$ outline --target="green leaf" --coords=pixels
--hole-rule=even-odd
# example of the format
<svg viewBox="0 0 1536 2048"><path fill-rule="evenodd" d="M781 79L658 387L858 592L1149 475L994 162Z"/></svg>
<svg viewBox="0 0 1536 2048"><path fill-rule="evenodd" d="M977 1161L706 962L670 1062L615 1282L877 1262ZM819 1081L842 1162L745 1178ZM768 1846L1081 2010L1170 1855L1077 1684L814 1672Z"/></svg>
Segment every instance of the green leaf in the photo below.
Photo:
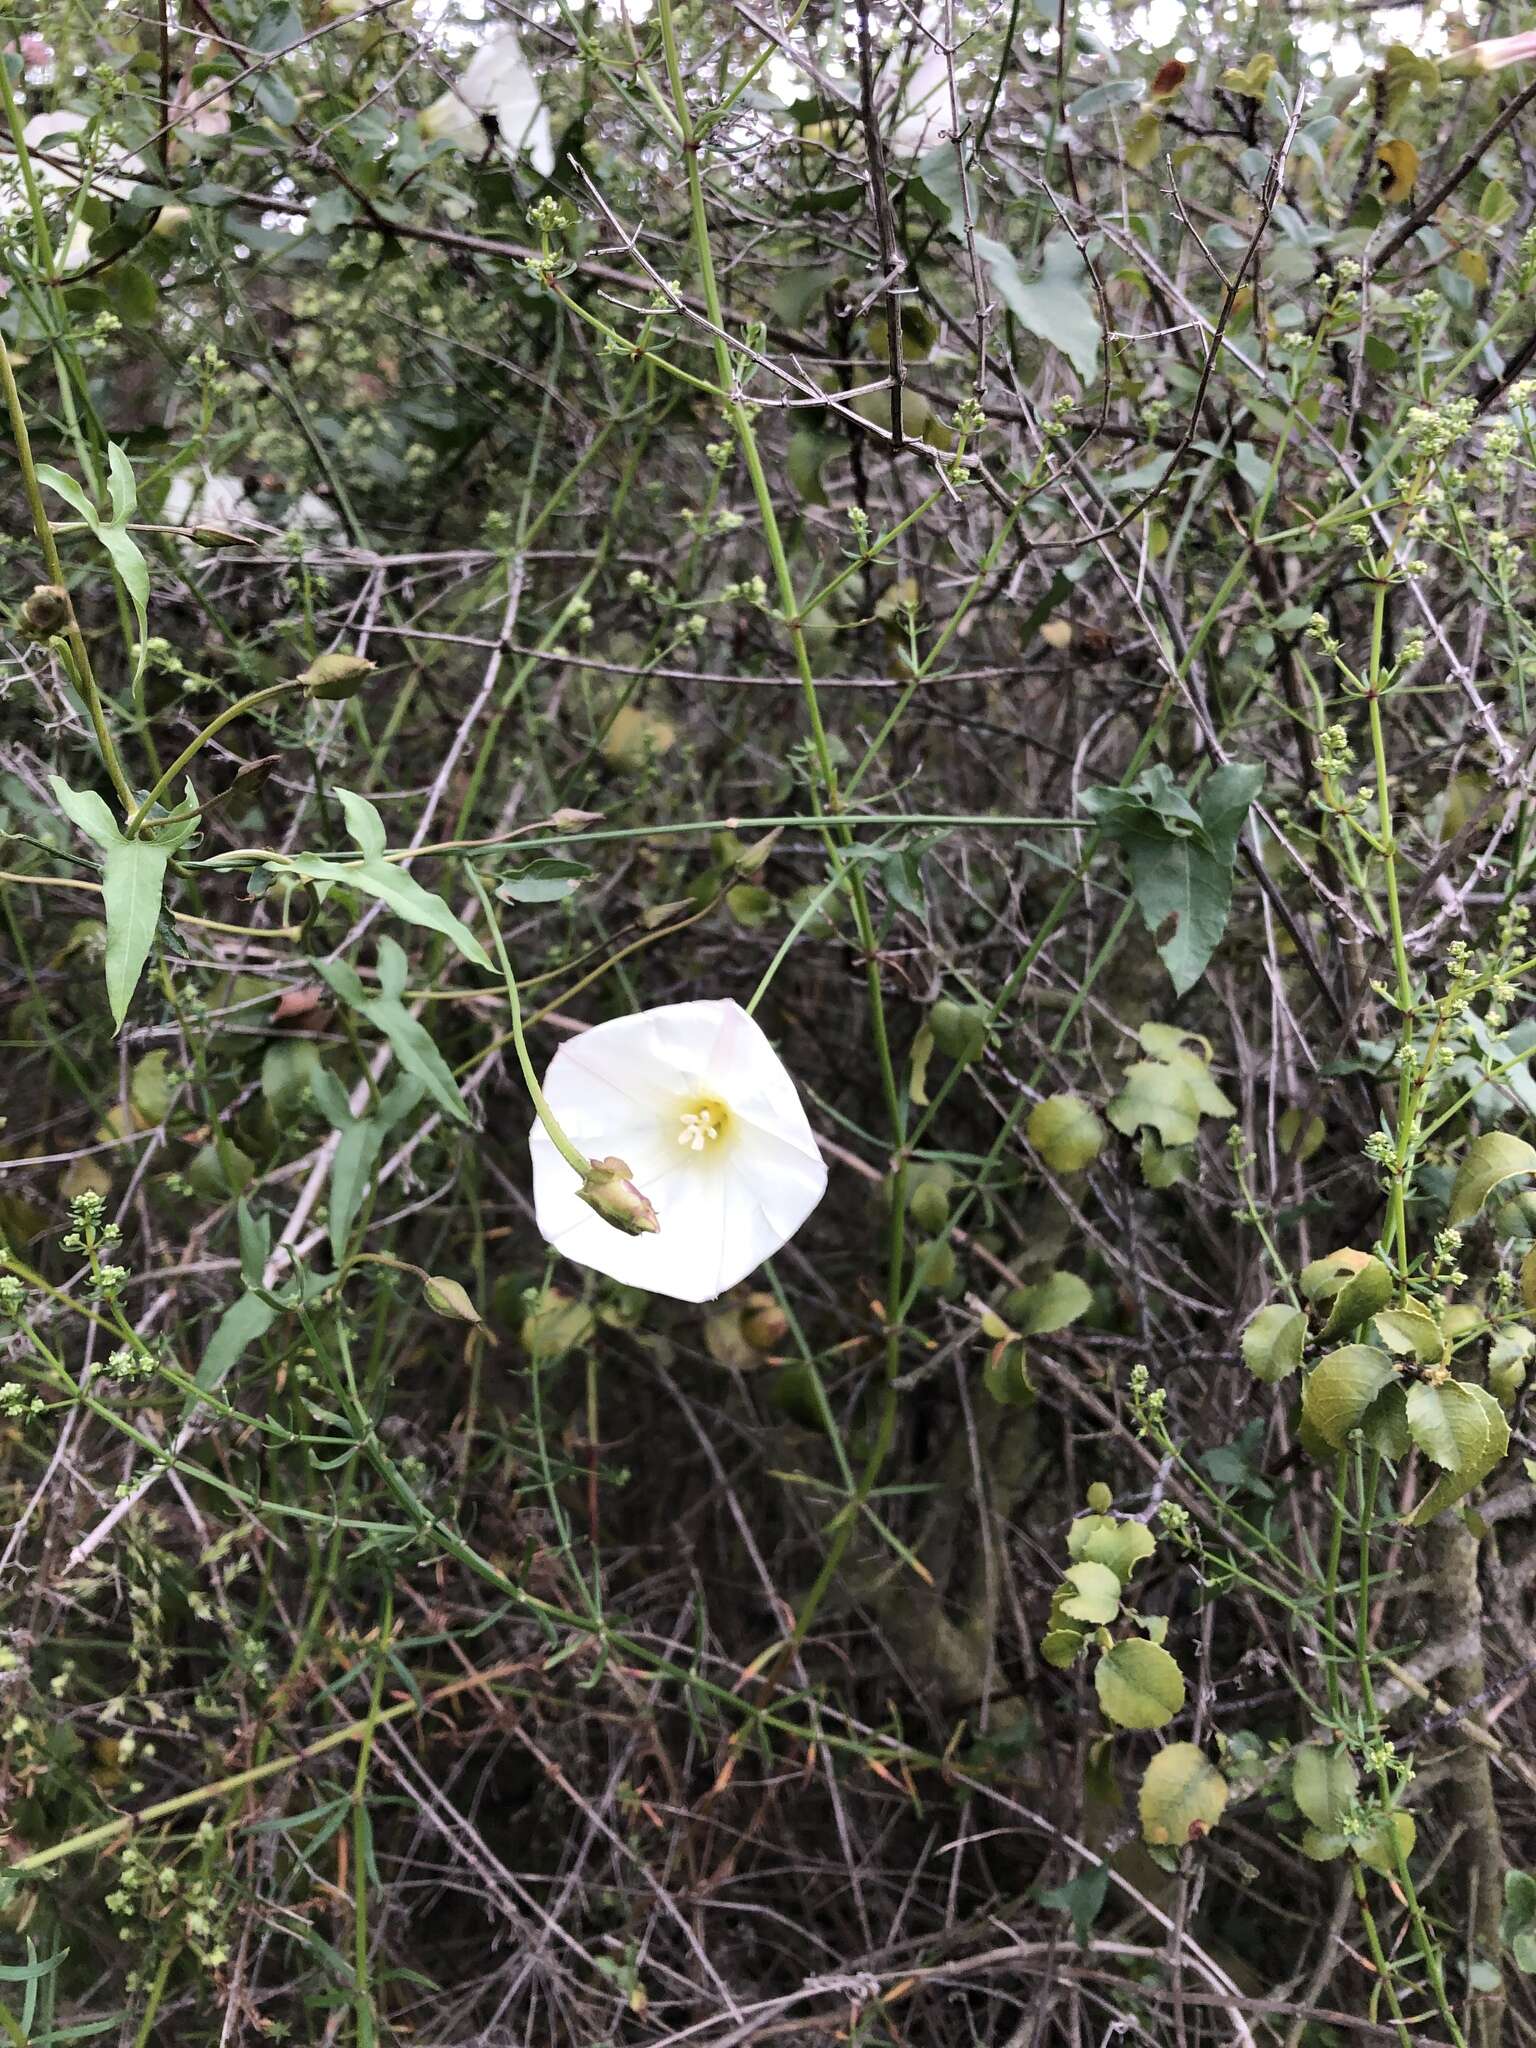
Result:
<svg viewBox="0 0 1536 2048"><path fill-rule="evenodd" d="M1079 1320L1093 1304L1091 1291L1079 1276L1057 1270L1040 1281L1009 1296L1004 1308L1007 1318L1022 1337L1053 1333Z"/></svg>
<svg viewBox="0 0 1536 2048"><path fill-rule="evenodd" d="M1086 1946L1094 1924L1107 1896L1111 1874L1109 1862L1105 1861L1084 1867L1070 1882L1039 1894L1039 1903L1044 1907L1069 1912L1075 1937L1080 1946Z"/></svg>
<svg viewBox="0 0 1536 2048"><path fill-rule="evenodd" d="M1105 1127L1090 1104L1074 1094L1058 1094L1045 1099L1033 1107L1026 1126L1028 1141L1053 1173L1071 1173L1087 1169L1098 1157L1106 1140Z"/></svg>
<svg viewBox="0 0 1536 2048"><path fill-rule="evenodd" d="M1126 1070L1122 1092L1109 1104L1107 1112L1110 1122L1127 1137L1145 1124L1156 1130L1161 1145L1170 1150L1193 1143L1198 1134L1200 1113L1198 1102L1188 1077L1178 1069L1161 1062L1136 1062Z"/></svg>
<svg viewBox="0 0 1536 2048"><path fill-rule="evenodd" d="M1297 1369L1301 1361L1307 1330L1307 1320L1303 1311L1282 1303L1272 1303L1258 1310L1245 1327L1241 1341L1242 1359L1257 1380L1267 1384L1279 1383Z"/></svg>
<svg viewBox="0 0 1536 2048"><path fill-rule="evenodd" d="M146 839L126 839L104 800L94 792L76 792L57 775L49 780L62 810L102 850L104 903L107 926L105 981L114 1028L120 1032L153 943L163 897L164 880L169 856L167 848Z"/></svg>
<svg viewBox="0 0 1536 2048"><path fill-rule="evenodd" d="M1063 1578L1071 1590L1060 1601L1061 1612L1071 1620L1104 1627L1114 1620L1119 1612L1121 1597L1121 1583L1117 1575L1105 1565L1085 1560L1068 1568Z"/></svg>
<svg viewBox="0 0 1536 2048"><path fill-rule="evenodd" d="M498 887L495 893L502 900L522 904L532 904L564 901L575 893L581 882L590 877L592 869L584 863L552 858L539 858L512 872Z"/></svg>
<svg viewBox="0 0 1536 2048"><path fill-rule="evenodd" d="M318 963L320 974L334 993L371 1023L388 1040L402 1067L419 1081L440 1107L458 1122L471 1125L473 1118L447 1065L428 1031L400 1000L398 989L403 987L405 955L392 939L384 938L379 944L380 991L370 992L350 965L337 959Z"/></svg>
<svg viewBox="0 0 1536 2048"><path fill-rule="evenodd" d="M1354 1805L1358 1786L1358 1773L1347 1748L1340 1744L1327 1747L1308 1745L1297 1754L1292 1771L1292 1796L1298 1809L1318 1829L1326 1833L1341 1831Z"/></svg>
<svg viewBox="0 0 1536 2048"><path fill-rule="evenodd" d="M137 506L136 482L130 460L121 446L115 443L108 443L108 490L113 523L122 524L132 518Z"/></svg>
<svg viewBox="0 0 1536 2048"><path fill-rule="evenodd" d="M157 1049L147 1054L136 1063L131 1076L129 1090L131 1103L135 1111L150 1125L163 1124L169 1112L172 1096L168 1077L169 1053L164 1049Z"/></svg>
<svg viewBox="0 0 1536 2048"><path fill-rule="evenodd" d="M1301 1853L1311 1860L1326 1862L1336 1860L1346 1854L1350 1847L1350 1838L1342 1832L1332 1832L1309 1826L1304 1832L1300 1843Z"/></svg>
<svg viewBox="0 0 1536 2048"><path fill-rule="evenodd" d="M1322 1440L1335 1449L1341 1448L1351 1431L1359 1426L1367 1410L1384 1388L1396 1379L1396 1369L1388 1355L1372 1346L1353 1344L1337 1349L1320 1360L1305 1381L1302 1404L1304 1416Z"/></svg>
<svg viewBox="0 0 1536 2048"><path fill-rule="evenodd" d="M335 1264L341 1264L354 1222L371 1185L373 1170L389 1130L413 1110L426 1092L425 1084L416 1074L404 1073L367 1117L353 1118L345 1089L331 1070L322 1068L312 1075L310 1085L316 1102L340 1136L332 1160L328 1186L329 1238Z"/></svg>
<svg viewBox="0 0 1536 2048"><path fill-rule="evenodd" d="M1050 1629L1041 1640L1041 1652L1047 1663L1055 1669L1068 1669L1076 1660L1084 1644L1085 1636L1082 1631L1062 1628Z"/></svg>
<svg viewBox="0 0 1536 2048"><path fill-rule="evenodd" d="M1414 1383L1406 1393L1407 1423L1414 1442L1432 1460L1454 1476L1477 1467L1488 1446L1489 1422L1473 1389L1452 1379L1437 1385L1426 1381Z"/></svg>
<svg viewBox="0 0 1536 2048"><path fill-rule="evenodd" d="M1381 1816L1370 1834L1351 1838L1351 1846L1361 1862L1385 1876L1396 1877L1400 1861L1411 1853L1416 1839L1416 1824L1412 1815L1399 1809Z"/></svg>
<svg viewBox="0 0 1536 2048"><path fill-rule="evenodd" d="M1500 1939L1510 1950L1516 1966L1523 1974L1536 1975L1536 1878L1523 1871L1507 1870L1504 1879L1504 1905L1500 1923Z"/></svg>
<svg viewBox="0 0 1536 2048"><path fill-rule="evenodd" d="M1129 1729L1150 1729L1163 1726L1182 1710L1186 1697L1185 1681L1174 1658L1158 1644L1135 1636L1115 1645L1100 1660L1095 1671L1095 1687L1104 1715L1118 1726Z"/></svg>
<svg viewBox="0 0 1536 2048"><path fill-rule="evenodd" d="M1038 339L1062 351L1084 383L1097 376L1102 325L1084 260L1072 239L1064 233L1051 236L1044 246L1040 272L1035 280L1025 281L1012 252L1002 242L977 234L974 245L1000 298L1018 321Z"/></svg>
<svg viewBox="0 0 1536 2048"><path fill-rule="evenodd" d="M1423 1363L1437 1363L1445 1352L1445 1339L1434 1317L1422 1306L1412 1303L1401 1307L1378 1310L1374 1318L1376 1332L1381 1342L1391 1351L1399 1355L1410 1356Z"/></svg>
<svg viewBox="0 0 1536 2048"><path fill-rule="evenodd" d="M1127 788L1096 787L1082 792L1082 806L1125 853L1134 900L1179 993L1183 994L1200 978L1225 930L1230 907L1232 874L1238 835L1263 782L1262 766L1230 763L1215 772L1204 787L1198 812L1175 784L1165 765L1156 763Z"/></svg>
<svg viewBox="0 0 1536 2048"><path fill-rule="evenodd" d="M419 885L404 868L381 859L350 864L311 855L294 855L272 864L310 879L355 888L382 901L406 922L436 931L450 940L464 957L488 972L493 969L483 946L440 898Z"/></svg>
<svg viewBox="0 0 1536 2048"><path fill-rule="evenodd" d="M1478 1458L1469 1466L1441 1478L1407 1519L1410 1526L1422 1526L1459 1499L1489 1475L1507 1454L1510 1440L1509 1424L1498 1402L1492 1394L1475 1384L1464 1384L1464 1389L1479 1403L1488 1426L1488 1434Z"/></svg>
<svg viewBox="0 0 1536 2048"><path fill-rule="evenodd" d="M1330 1313L1321 1333L1324 1338L1342 1335L1359 1328L1391 1300L1393 1289L1392 1275L1382 1261L1371 1256L1345 1283L1334 1296Z"/></svg>
<svg viewBox="0 0 1536 2048"><path fill-rule="evenodd" d="M1220 1822L1229 1793L1225 1779L1195 1744L1177 1743L1164 1748L1151 1761L1144 1776L1139 1797L1139 1810L1144 1838L1154 1846L1180 1847L1205 1835Z"/></svg>
<svg viewBox="0 0 1536 2048"><path fill-rule="evenodd" d="M206 1391L221 1386L249 1346L264 1336L279 1314L278 1307L248 1291L223 1312L210 1337L196 1374L196 1384Z"/></svg>
<svg viewBox="0 0 1536 2048"><path fill-rule="evenodd" d="M1406 1412L1406 1390L1402 1380L1395 1380L1382 1390L1364 1414L1359 1425L1364 1440L1368 1447L1395 1464L1407 1455L1412 1443Z"/></svg>
<svg viewBox="0 0 1536 2048"><path fill-rule="evenodd" d="M366 863L377 861L387 849L387 833L380 814L372 802L360 794L336 787L333 792L342 809L348 833L358 847Z"/></svg>
<svg viewBox="0 0 1536 2048"><path fill-rule="evenodd" d="M1476 1215L1494 1188L1513 1176L1536 1173L1536 1146L1504 1133L1494 1131L1474 1141L1454 1179L1447 1214L1447 1223L1454 1228Z"/></svg>
<svg viewBox="0 0 1536 2048"><path fill-rule="evenodd" d="M1211 1046L1207 1040L1174 1027L1148 1020L1140 1026L1137 1035L1142 1047L1155 1059L1173 1067L1188 1084L1202 1116L1236 1117L1238 1108L1223 1092L1210 1073Z"/></svg>
<svg viewBox="0 0 1536 2048"><path fill-rule="evenodd" d="M111 523L103 521L83 489L64 473L47 464L36 465L37 480L66 500L106 551L130 599L138 627L139 647L132 677L136 684L143 672L148 629L149 572L141 550L123 522L131 517L136 504L136 487L131 466L125 453L116 443L108 443L109 489L113 515Z"/></svg>
<svg viewBox="0 0 1536 2048"><path fill-rule="evenodd" d="M1094 1561L1109 1568L1123 1587L1128 1584L1138 1563L1154 1554L1155 1540L1144 1522L1118 1521L1105 1514L1089 1514L1075 1519L1068 1529L1068 1553L1074 1561Z"/></svg>

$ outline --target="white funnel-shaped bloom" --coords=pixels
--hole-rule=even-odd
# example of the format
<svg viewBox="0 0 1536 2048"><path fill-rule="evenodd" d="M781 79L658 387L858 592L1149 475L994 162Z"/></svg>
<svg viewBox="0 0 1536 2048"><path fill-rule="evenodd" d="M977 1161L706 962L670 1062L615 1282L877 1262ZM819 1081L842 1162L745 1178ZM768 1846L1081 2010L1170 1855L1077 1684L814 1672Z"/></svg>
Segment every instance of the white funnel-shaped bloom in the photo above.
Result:
<svg viewBox="0 0 1536 2048"><path fill-rule="evenodd" d="M447 140L466 154L481 155L488 144L482 115L493 119L500 144L513 155L524 150L541 176L550 176L556 166L549 116L516 34L508 29L492 37L475 54L458 82L418 116L419 131L430 140Z"/></svg>
<svg viewBox="0 0 1536 2048"><path fill-rule="evenodd" d="M745 1277L793 1236L825 1192L826 1170L793 1082L759 1026L732 1000L699 1000L658 1007L596 1026L559 1048L542 1082L551 1111L573 1144L588 1155L621 1158L660 1220L655 1234L626 1236L581 1201L580 1178L536 1122L529 1134L538 1229L561 1254L626 1284L684 1301L709 1301Z"/></svg>

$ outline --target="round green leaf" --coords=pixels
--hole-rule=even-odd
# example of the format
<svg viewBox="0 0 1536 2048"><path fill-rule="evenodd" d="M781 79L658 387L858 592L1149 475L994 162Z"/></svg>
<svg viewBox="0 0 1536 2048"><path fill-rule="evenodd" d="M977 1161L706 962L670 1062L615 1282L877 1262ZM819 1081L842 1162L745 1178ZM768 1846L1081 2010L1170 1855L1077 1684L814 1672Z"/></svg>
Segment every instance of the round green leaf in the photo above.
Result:
<svg viewBox="0 0 1536 2048"><path fill-rule="evenodd" d="M1272 1303L1258 1310L1245 1327L1241 1341L1242 1358L1250 1371L1262 1383L1273 1384L1282 1381L1297 1369L1301 1361L1307 1330L1307 1319L1303 1312L1284 1303Z"/></svg>
<svg viewBox="0 0 1536 2048"><path fill-rule="evenodd" d="M1133 1521L1117 1521L1105 1514L1091 1514L1074 1520L1068 1531L1068 1550L1074 1561L1087 1560L1102 1564L1114 1572L1122 1587L1127 1584L1137 1564L1154 1553L1155 1540L1144 1523Z"/></svg>
<svg viewBox="0 0 1536 2048"><path fill-rule="evenodd" d="M1046 1098L1032 1109L1026 1128L1029 1142L1052 1172L1071 1173L1084 1170L1096 1160L1106 1141L1105 1127L1090 1104L1075 1094L1060 1094Z"/></svg>
<svg viewBox="0 0 1536 2048"><path fill-rule="evenodd" d="M1073 1620L1095 1625L1107 1625L1115 1619L1120 1607L1121 1583L1116 1574L1106 1565L1086 1560L1070 1567L1064 1576L1073 1590L1061 1603L1063 1613Z"/></svg>
<svg viewBox="0 0 1536 2048"><path fill-rule="evenodd" d="M1476 1214L1496 1186L1517 1175L1536 1173L1536 1146L1502 1132L1493 1132L1474 1141L1454 1179L1447 1214L1447 1222L1455 1228Z"/></svg>
<svg viewBox="0 0 1536 2048"><path fill-rule="evenodd" d="M1011 1294L1005 1305L1005 1311L1022 1336L1049 1334L1066 1327L1080 1319L1092 1305L1092 1292L1077 1275L1059 1271L1050 1273L1040 1282Z"/></svg>
<svg viewBox="0 0 1536 2048"><path fill-rule="evenodd" d="M1068 1669L1076 1659L1086 1638L1080 1630L1054 1629L1047 1632L1041 1643L1041 1650L1046 1662L1054 1668Z"/></svg>
<svg viewBox="0 0 1536 2048"><path fill-rule="evenodd" d="M947 996L936 1002L929 1014L928 1022L935 1044L944 1055L960 1064L970 1063L980 1057L986 1048L989 1012L984 1005L962 1004Z"/></svg>
<svg viewBox="0 0 1536 2048"><path fill-rule="evenodd" d="M1378 1394L1396 1377L1396 1369L1386 1353L1365 1344L1344 1345L1321 1359L1306 1380L1303 1392L1303 1414L1319 1436L1334 1449L1340 1448L1351 1431L1358 1426Z"/></svg>
<svg viewBox="0 0 1536 2048"><path fill-rule="evenodd" d="M1208 1833L1221 1819L1229 1793L1226 1781L1196 1745L1179 1742L1163 1749L1149 1764L1140 1791L1139 1808L1144 1838L1155 1846L1181 1846Z"/></svg>
<svg viewBox="0 0 1536 2048"><path fill-rule="evenodd" d="M1185 1681L1173 1657L1158 1645L1139 1637L1119 1642L1100 1659L1095 1671L1095 1685L1102 1709L1109 1720L1127 1729L1149 1729L1163 1726L1182 1710L1186 1696Z"/></svg>

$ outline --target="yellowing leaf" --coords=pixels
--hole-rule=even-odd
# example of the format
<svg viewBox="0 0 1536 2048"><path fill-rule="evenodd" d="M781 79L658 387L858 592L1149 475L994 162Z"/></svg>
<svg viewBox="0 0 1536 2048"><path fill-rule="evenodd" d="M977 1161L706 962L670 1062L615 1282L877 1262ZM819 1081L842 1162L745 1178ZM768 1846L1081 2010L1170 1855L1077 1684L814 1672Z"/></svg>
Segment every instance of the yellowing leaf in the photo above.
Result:
<svg viewBox="0 0 1536 2048"><path fill-rule="evenodd" d="M609 765L630 772L639 772L654 759L667 753L675 743L675 729L667 720L633 705L625 705L615 714L602 738L600 751Z"/></svg>
<svg viewBox="0 0 1536 2048"><path fill-rule="evenodd" d="M1395 1877L1399 1863L1411 1853L1416 1839L1416 1824L1411 1813L1398 1809L1382 1817L1371 1834L1353 1839L1351 1844L1360 1861L1383 1875Z"/></svg>
<svg viewBox="0 0 1536 2048"><path fill-rule="evenodd" d="M1137 1062L1127 1069L1123 1091L1109 1104L1107 1113L1111 1123L1127 1137L1143 1125L1151 1125L1166 1148L1192 1143L1198 1134L1200 1110L1198 1100L1188 1077L1182 1071L1161 1062Z"/></svg>
<svg viewBox="0 0 1536 2048"><path fill-rule="evenodd" d="M1378 182L1379 196L1388 203L1398 203L1410 197L1418 177L1419 155L1413 144L1400 138L1379 144L1376 153L1377 164L1381 167Z"/></svg>
<svg viewBox="0 0 1536 2048"><path fill-rule="evenodd" d="M1276 68L1276 60L1268 52L1258 52L1243 67L1229 67L1221 73L1219 82L1223 89L1251 99L1262 99L1268 83Z"/></svg>
<svg viewBox="0 0 1536 2048"><path fill-rule="evenodd" d="M1142 170L1152 163L1158 154L1162 135L1162 123L1158 114L1149 108L1138 115L1127 134L1123 152L1126 163L1131 169Z"/></svg>
<svg viewBox="0 0 1536 2048"><path fill-rule="evenodd" d="M1089 1560L1070 1566L1063 1577L1071 1589L1061 1601L1061 1611L1072 1620L1100 1626L1106 1625L1114 1620L1119 1611L1121 1594L1121 1581L1108 1566Z"/></svg>
<svg viewBox="0 0 1536 2048"><path fill-rule="evenodd" d="M1172 1656L1157 1644L1135 1636L1116 1644L1100 1660L1095 1671L1095 1687L1105 1716L1121 1728L1149 1729L1163 1726L1182 1710L1186 1696L1185 1680Z"/></svg>
<svg viewBox="0 0 1536 2048"><path fill-rule="evenodd" d="M1060 1094L1046 1098L1032 1109L1026 1127L1028 1139L1051 1172L1070 1173L1085 1170L1098 1156L1106 1140L1105 1127L1090 1104L1075 1094Z"/></svg>
<svg viewBox="0 0 1536 2048"><path fill-rule="evenodd" d="M1220 1822L1229 1793L1225 1779L1196 1745L1178 1742L1165 1748L1148 1764L1138 1800L1144 1839L1156 1846L1182 1846L1205 1835Z"/></svg>

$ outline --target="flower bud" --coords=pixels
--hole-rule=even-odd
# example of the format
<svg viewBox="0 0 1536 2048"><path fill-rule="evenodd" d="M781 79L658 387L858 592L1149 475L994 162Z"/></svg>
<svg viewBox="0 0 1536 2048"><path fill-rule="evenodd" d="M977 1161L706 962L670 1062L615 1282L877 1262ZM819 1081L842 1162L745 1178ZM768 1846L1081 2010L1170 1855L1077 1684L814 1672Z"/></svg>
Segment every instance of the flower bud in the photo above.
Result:
<svg viewBox="0 0 1536 2048"><path fill-rule="evenodd" d="M754 1351L765 1354L772 1352L781 1344L788 1330L788 1319L772 1295L755 1293L748 1296L741 1313L740 1326L742 1336Z"/></svg>
<svg viewBox="0 0 1536 2048"><path fill-rule="evenodd" d="M298 678L312 699L323 701L338 701L356 696L375 667L373 662L356 654L339 652L318 656Z"/></svg>
<svg viewBox="0 0 1536 2048"><path fill-rule="evenodd" d="M431 1275L426 1278L423 1285L423 1293L426 1304L435 1314L451 1319L464 1321L482 1327L482 1319L463 1285L449 1276Z"/></svg>
<svg viewBox="0 0 1536 2048"><path fill-rule="evenodd" d="M26 633L39 640L45 640L65 631L70 619L70 604L67 591L59 585L41 584L36 586L20 610L20 625Z"/></svg>
<svg viewBox="0 0 1536 2048"><path fill-rule="evenodd" d="M587 1177L580 1190L580 1198L608 1223L628 1235L655 1233L659 1230L659 1220L652 1204L633 1183L628 1165L616 1156L591 1160Z"/></svg>

